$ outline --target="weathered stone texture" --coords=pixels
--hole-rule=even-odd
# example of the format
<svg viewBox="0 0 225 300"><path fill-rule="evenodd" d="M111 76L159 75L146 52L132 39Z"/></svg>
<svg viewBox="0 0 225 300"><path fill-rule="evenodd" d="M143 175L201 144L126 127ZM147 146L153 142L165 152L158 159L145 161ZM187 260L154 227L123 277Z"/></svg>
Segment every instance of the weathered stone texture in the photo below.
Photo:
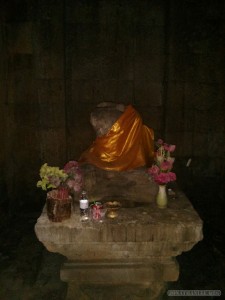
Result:
<svg viewBox="0 0 225 300"><path fill-rule="evenodd" d="M202 222L197 214L194 210L185 196L179 191L176 199L170 199L169 206L167 210L159 210L154 203L146 205L142 207L130 208L120 208L119 215L115 220L106 219L103 223L93 222L81 223L80 220L78 207L75 203L74 212L71 218L60 223L53 223L47 219L46 211L44 210L35 227L36 234L46 247L50 247L51 251L61 252L70 259L94 259L119 258L121 253L123 258L127 257L134 258L139 256L137 252L149 257L154 256L174 256L179 255L182 251L186 251L191 248L194 244L202 239Z"/></svg>
<svg viewBox="0 0 225 300"><path fill-rule="evenodd" d="M95 285L117 285L125 284L147 287L158 293L155 298L152 296L144 299L158 299L159 293L163 291L164 284L168 281L177 281L179 274L179 266L174 257L190 249L203 238L202 231L202 222L188 200L183 193L177 191L176 198L170 199L168 208L164 210L157 208L156 204L154 203L132 208L121 208L117 218L113 219L106 218L103 222L89 221L85 223L80 222L80 217L78 204L74 206L74 211L70 219L66 220L61 223L54 223L48 220L45 207L35 226L35 231L38 238L49 251L57 252L66 256L69 260L65 263L61 269L61 280L68 282L68 287L67 299L75 298L74 281L78 285L86 284ZM160 287L159 291L156 287L157 283ZM80 300L84 296L80 295Z"/></svg>
<svg viewBox="0 0 225 300"><path fill-rule="evenodd" d="M103 201L103 202L115 200L123 202L127 207L132 206L136 203L146 203L154 201L155 196L158 190L158 187L155 182L149 180L149 177L146 171L147 169L146 167L142 167L127 171L110 171L102 170L96 167L89 164L81 166L84 177L84 187L88 192L89 197L91 201Z"/></svg>
<svg viewBox="0 0 225 300"><path fill-rule="evenodd" d="M96 136L102 136L108 133L113 125L119 118L125 110L125 106L123 104L117 105L113 103L107 102L103 102L98 104L96 108L91 112L90 118L90 122L96 133Z"/></svg>

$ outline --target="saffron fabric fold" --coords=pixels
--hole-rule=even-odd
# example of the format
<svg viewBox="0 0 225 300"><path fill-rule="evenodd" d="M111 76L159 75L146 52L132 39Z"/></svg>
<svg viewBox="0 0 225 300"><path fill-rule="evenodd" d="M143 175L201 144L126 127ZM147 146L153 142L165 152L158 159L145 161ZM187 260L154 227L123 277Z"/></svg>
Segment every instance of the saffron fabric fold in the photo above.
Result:
<svg viewBox="0 0 225 300"><path fill-rule="evenodd" d="M106 170L119 171L123 171L132 169L143 166L149 166L152 164L154 153L154 130L143 124L142 120L138 112L130 105L128 105L123 113L113 125L107 134L97 137L91 146L87 150L83 152L79 160L80 163L89 163L94 165L99 168Z"/></svg>

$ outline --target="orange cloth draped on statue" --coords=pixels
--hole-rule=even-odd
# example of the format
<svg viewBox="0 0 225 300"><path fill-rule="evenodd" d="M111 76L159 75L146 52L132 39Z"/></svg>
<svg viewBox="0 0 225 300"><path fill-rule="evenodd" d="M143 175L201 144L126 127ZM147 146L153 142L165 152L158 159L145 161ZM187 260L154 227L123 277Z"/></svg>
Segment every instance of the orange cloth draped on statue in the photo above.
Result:
<svg viewBox="0 0 225 300"><path fill-rule="evenodd" d="M144 125L143 125L141 117L135 109L130 105L128 105L123 113L111 128L107 134L97 137L89 149L83 152L79 160L80 163L89 163L94 165L101 169L117 171L121 171L128 170L143 166L150 166L154 155L154 130Z"/></svg>

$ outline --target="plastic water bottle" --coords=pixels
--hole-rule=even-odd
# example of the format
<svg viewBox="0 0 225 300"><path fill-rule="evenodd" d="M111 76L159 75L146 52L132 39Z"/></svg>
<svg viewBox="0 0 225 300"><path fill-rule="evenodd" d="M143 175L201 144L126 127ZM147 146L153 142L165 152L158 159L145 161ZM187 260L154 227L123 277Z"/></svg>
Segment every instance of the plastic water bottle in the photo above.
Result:
<svg viewBox="0 0 225 300"><path fill-rule="evenodd" d="M82 191L80 201L79 199L80 205L80 220L83 221L87 221L89 218L89 202L88 200L86 191Z"/></svg>

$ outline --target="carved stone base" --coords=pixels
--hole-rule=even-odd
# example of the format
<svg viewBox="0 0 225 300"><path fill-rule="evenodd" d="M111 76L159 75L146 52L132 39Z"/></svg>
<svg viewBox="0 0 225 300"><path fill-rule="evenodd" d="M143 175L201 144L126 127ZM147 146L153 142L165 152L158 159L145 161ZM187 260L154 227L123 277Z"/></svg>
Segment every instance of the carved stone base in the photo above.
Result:
<svg viewBox="0 0 225 300"><path fill-rule="evenodd" d="M162 262L157 262L157 258L152 260L126 261L110 261L88 262L69 262L65 263L60 273L62 281L68 282L67 300L82 299L86 300L89 299L94 300L105 299L109 300L122 299L145 299L147 300L160 299L160 297L165 291L166 286L165 279L169 279L168 275L170 276L170 280L177 280L179 272L179 267L175 260L167 261L163 267Z"/></svg>

